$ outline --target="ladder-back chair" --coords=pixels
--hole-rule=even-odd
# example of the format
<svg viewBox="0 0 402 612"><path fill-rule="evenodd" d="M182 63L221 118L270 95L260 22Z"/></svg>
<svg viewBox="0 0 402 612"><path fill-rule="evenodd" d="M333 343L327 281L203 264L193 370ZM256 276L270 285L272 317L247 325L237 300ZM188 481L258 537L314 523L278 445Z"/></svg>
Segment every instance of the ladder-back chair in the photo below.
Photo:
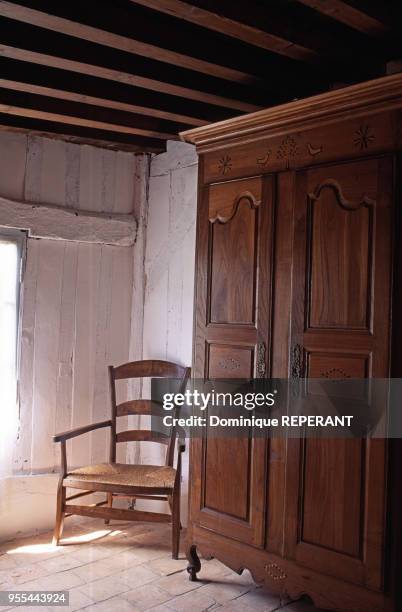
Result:
<svg viewBox="0 0 402 612"><path fill-rule="evenodd" d="M133 415L151 415L152 408L160 410L160 406L148 399L136 399L117 404L116 399L116 381L137 378L163 378L178 379L181 385L177 392L183 392L190 374L190 369L171 362L156 360L146 360L123 364L117 367L109 366L109 373L111 404L111 419L78 428L55 435L53 440L61 444L61 472L58 486L56 518L53 543L57 545L63 531L64 518L74 515L104 518L106 523L111 519L134 521L172 522L172 557L177 560L179 552L180 522L181 453L185 450L184 429L177 427L172 427L169 435L149 430L130 430L117 432L116 423L118 417ZM70 439L101 428L110 428L110 458L108 463L90 465L69 471L67 464L66 441ZM136 465L116 463L116 448L118 443L131 441L156 442L166 445L166 456L165 465ZM116 497L162 500L169 503L171 514L125 509L113 508L113 500ZM94 492L104 492L107 496L104 501L88 506L66 503ZM84 491L66 497L66 488L78 489ZM177 442L177 466L173 466Z"/></svg>

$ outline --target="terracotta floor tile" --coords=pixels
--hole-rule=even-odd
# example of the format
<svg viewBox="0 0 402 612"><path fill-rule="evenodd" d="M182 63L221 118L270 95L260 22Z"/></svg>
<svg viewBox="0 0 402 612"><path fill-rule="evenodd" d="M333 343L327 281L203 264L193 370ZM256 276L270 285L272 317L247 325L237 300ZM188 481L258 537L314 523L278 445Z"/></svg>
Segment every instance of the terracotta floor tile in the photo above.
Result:
<svg viewBox="0 0 402 612"><path fill-rule="evenodd" d="M247 570L239 575L215 559L209 560L202 559L202 568L198 575L199 581L190 582L186 570L187 563L184 553L178 561L171 558L171 533L169 525L153 525L149 523L117 523L106 526L102 520L74 517L64 532L63 545L54 548L51 544L52 532L1 544L0 549L0 588L4 590L55 590L68 589L70 594L70 605L59 609L68 612L79 610L86 612L170 612L216 610L220 612L269 612L279 607L279 599L256 587L251 575ZM299 601L280 608L281 612L320 612L306 601ZM23 607L24 612L39 611L38 607ZM55 610L60 608L52 607L39 610ZM11 609L15 612L22 607L16 607ZM185 543L183 530L182 548Z"/></svg>
<svg viewBox="0 0 402 612"><path fill-rule="evenodd" d="M158 580L155 584L159 587L168 592L173 596L177 596L196 589L201 587L202 583L198 581L194 582L189 581L187 571L182 572L178 573L167 576Z"/></svg>
<svg viewBox="0 0 402 612"><path fill-rule="evenodd" d="M85 608L85 612L138 612L137 608L131 604L126 600L121 598L119 595L110 599L94 604L90 605L89 607Z"/></svg>
<svg viewBox="0 0 402 612"><path fill-rule="evenodd" d="M213 598L218 604L225 604L231 600L235 599L248 592L251 587L247 585L236 584L223 576L222 581L216 578L201 588L200 590Z"/></svg>
<svg viewBox="0 0 402 612"><path fill-rule="evenodd" d="M119 580L114 575L109 577L93 581L79 587L79 590L95 602L99 602L105 600L129 590L129 586L125 583Z"/></svg>
<svg viewBox="0 0 402 612"><path fill-rule="evenodd" d="M173 559L169 556L170 557L164 557L152 560L148 563L149 567L161 575L168 575L173 574L177 572L185 570L187 564L187 560L183 557L177 560Z"/></svg>
<svg viewBox="0 0 402 612"><path fill-rule="evenodd" d="M86 607L94 603L92 599L86 595L81 592L78 588L73 588L69 590L69 606L67 607L55 608L54 606L53 610L60 610L64 612L74 612L81 609ZM40 607L37 611L40 612Z"/></svg>
<svg viewBox="0 0 402 612"><path fill-rule="evenodd" d="M39 609L42 612L49 612L55 609L51 607L25 606L19 606L17 607L9 608L9 612L21 612L22 609L25 612L38 612ZM66 609L68 608L63 608Z"/></svg>
<svg viewBox="0 0 402 612"><path fill-rule="evenodd" d="M167 603L172 598L171 594L161 589L153 583L128 591L122 594L122 596L135 606L141 612L152 608L161 604Z"/></svg>
<svg viewBox="0 0 402 612"><path fill-rule="evenodd" d="M2 574L0 577L0 586L4 591L3 583L16 585L20 585L30 581L38 579L43 576L45 576L47 572L38 564L29 564L31 565L18 566L6 572L2 572Z"/></svg>
<svg viewBox="0 0 402 612"><path fill-rule="evenodd" d="M37 564L48 574L58 573L64 571L71 570L69 569L77 568L82 565L82 561L76 558L72 555L62 555L62 554L53 558L42 561Z"/></svg>
<svg viewBox="0 0 402 612"><path fill-rule="evenodd" d="M150 569L149 566L140 565L125 570L116 574L116 579L117 579L127 584L130 589L136 586L141 586L148 583L156 580L159 578L158 574Z"/></svg>
<svg viewBox="0 0 402 612"><path fill-rule="evenodd" d="M57 573L40 578L39 582L43 590L67 590L84 584L84 581L72 570L63 572Z"/></svg>
<svg viewBox="0 0 402 612"><path fill-rule="evenodd" d="M326 612L313 606L309 601L305 600L301 600L290 603L281 609L280 612Z"/></svg>
<svg viewBox="0 0 402 612"><path fill-rule="evenodd" d="M280 599L278 596L269 594L265 592L260 588L254 588L242 596L237 600L238 602L246 605L258 611L265 612L270 612L279 608L280 604Z"/></svg>
<svg viewBox="0 0 402 612"><path fill-rule="evenodd" d="M208 609L216 603L213 597L199 589L197 590L175 598L167 603L168 606L177 612L201 612Z"/></svg>
<svg viewBox="0 0 402 612"><path fill-rule="evenodd" d="M16 566L15 560L11 556L6 554L2 554L0 557L0 572L1 572L15 568Z"/></svg>

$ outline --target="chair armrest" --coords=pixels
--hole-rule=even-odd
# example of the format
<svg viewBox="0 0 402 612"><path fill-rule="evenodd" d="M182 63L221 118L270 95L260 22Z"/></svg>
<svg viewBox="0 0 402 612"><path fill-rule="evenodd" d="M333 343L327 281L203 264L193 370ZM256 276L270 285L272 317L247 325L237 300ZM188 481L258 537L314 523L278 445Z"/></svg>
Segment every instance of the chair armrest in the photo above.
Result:
<svg viewBox="0 0 402 612"><path fill-rule="evenodd" d="M110 427L112 424L111 420L95 423L89 425L83 426L64 432L56 434L53 438L53 442L60 442L68 440L68 439L76 437L85 433L98 429L106 427Z"/></svg>

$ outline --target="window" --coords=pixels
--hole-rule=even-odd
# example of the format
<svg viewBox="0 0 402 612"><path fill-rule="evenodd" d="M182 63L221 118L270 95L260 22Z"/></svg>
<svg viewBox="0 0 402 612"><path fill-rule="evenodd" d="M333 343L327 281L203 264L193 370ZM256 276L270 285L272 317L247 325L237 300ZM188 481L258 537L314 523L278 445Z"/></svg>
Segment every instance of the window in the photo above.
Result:
<svg viewBox="0 0 402 612"><path fill-rule="evenodd" d="M22 231L0 229L0 411L0 476L6 476L11 474L12 462L12 453L17 433L18 419L17 392L18 388L18 346L20 294L22 266L24 255L25 235Z"/></svg>

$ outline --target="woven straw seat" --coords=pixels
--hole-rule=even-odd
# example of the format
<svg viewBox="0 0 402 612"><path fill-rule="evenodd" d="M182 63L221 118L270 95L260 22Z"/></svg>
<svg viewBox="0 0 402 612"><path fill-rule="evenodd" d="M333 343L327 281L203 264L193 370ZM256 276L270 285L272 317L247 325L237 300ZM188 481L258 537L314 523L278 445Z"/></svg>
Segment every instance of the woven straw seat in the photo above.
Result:
<svg viewBox="0 0 402 612"><path fill-rule="evenodd" d="M131 487L135 486L139 487L160 488L166 488L173 489L175 480L176 470L168 466L142 465L132 465L116 463L102 463L83 467L70 471L64 481L65 486L73 485L77 481L86 481L104 484L117 485Z"/></svg>
<svg viewBox="0 0 402 612"><path fill-rule="evenodd" d="M149 399L128 399L117 405L116 382L132 379L157 378L171 379L180 382L180 390L184 392L191 372L189 368L171 362L159 360L142 360L108 367L111 405L111 419L77 427L55 435L52 441L60 443L61 459L60 477L57 492L56 520L53 539L53 544L58 545L62 532L65 518L76 515L103 518L107 525L111 520L130 521L169 522L172 526L172 558L178 559L180 540L180 498L182 454L185 450L185 431L177 425L172 426L169 433L164 433L150 429L133 429L122 431L117 431L116 423L118 418L133 415L150 417L154 412L156 403ZM90 465L74 469L68 469L67 454L67 441L90 432L107 428L110 433L110 443L109 462ZM157 443L166 447L164 465L135 465L116 462L117 444L126 442ZM137 499L165 502L171 513L135 509ZM75 501L96 492L104 493L106 498L93 504L85 505ZM113 507L113 501L119 498L131 499L129 508ZM80 490L67 496L67 488ZM174 415L178 414L178 407L175 407Z"/></svg>

